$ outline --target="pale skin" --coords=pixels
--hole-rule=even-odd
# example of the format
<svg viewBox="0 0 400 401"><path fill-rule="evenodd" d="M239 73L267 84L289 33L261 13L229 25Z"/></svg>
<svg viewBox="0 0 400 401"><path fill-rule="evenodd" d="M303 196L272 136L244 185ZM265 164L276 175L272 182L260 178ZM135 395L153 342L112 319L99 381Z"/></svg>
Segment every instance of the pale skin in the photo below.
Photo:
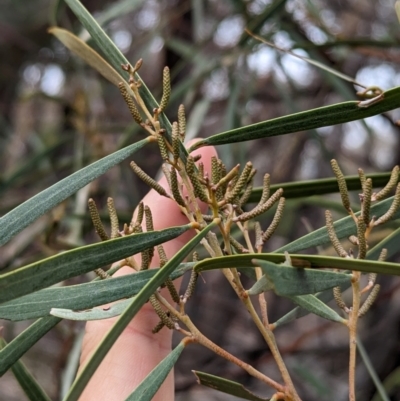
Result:
<svg viewBox="0 0 400 401"><path fill-rule="evenodd" d="M113 346L95 373L80 397L80 401L96 401L101 400L124 401L155 366L171 352L172 331L165 328L156 334L152 334L152 330L160 320L148 302L130 323ZM155 230L186 224L187 219L172 200L161 196L152 189L143 200L144 204L150 207L153 214L154 226ZM111 327L115 323L116 318L87 322L81 355L81 365L86 361ZM174 378L172 372L163 384L152 401L174 401ZM164 248L168 258L173 255L193 237L195 231L191 230L177 238L164 244ZM193 152L192 155L201 154L206 171L211 171L211 157L217 155L214 147L205 147ZM119 276L133 273L132 267L124 266L114 276ZM159 259L156 251L151 266L159 266ZM159 181L164 187L168 188L164 177ZM181 282L175 281L174 283L179 286ZM203 205L204 211L207 205Z"/></svg>

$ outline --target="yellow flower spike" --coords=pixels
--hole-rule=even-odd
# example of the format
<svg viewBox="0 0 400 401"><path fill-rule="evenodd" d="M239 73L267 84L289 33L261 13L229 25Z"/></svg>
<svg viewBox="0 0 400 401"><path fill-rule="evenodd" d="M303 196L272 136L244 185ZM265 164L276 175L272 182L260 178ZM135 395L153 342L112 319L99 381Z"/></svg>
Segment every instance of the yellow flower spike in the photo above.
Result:
<svg viewBox="0 0 400 401"><path fill-rule="evenodd" d="M132 98L129 94L124 83L120 82L118 85L121 94L124 99L133 118L136 123L140 125L144 122L137 107Z"/></svg>
<svg viewBox="0 0 400 401"><path fill-rule="evenodd" d="M388 211L374 222L374 226L379 226L377 225L383 224L390 220L395 214L399 208L400 204L400 182L397 186L393 201Z"/></svg>
<svg viewBox="0 0 400 401"><path fill-rule="evenodd" d="M114 203L113 198L109 197L107 200L108 211L109 213L111 225L111 239L117 238L119 235L119 222L117 214Z"/></svg>
<svg viewBox="0 0 400 401"><path fill-rule="evenodd" d="M168 67L164 67L163 72L163 80L162 84L163 88L163 92L159 107L158 112L159 113L163 112L167 106L170 98L171 92L170 72Z"/></svg>
<svg viewBox="0 0 400 401"><path fill-rule="evenodd" d="M142 181L155 190L161 195L166 197L169 198L169 196L166 191L160 184L145 173L136 163L132 161L130 164L130 166L132 169Z"/></svg>
<svg viewBox="0 0 400 401"><path fill-rule="evenodd" d="M366 225L364 221L363 216L359 216L357 220L357 236L359 244L358 245L358 259L365 259L366 254L367 250L367 242L365 237L366 229Z"/></svg>
<svg viewBox="0 0 400 401"><path fill-rule="evenodd" d="M386 198L395 187L399 180L399 166L395 166L392 171L391 174L389 181L383 189L377 193L373 195L373 199L377 201Z"/></svg>
<svg viewBox="0 0 400 401"><path fill-rule="evenodd" d="M91 197L88 201L88 203L89 211L92 222L96 232L99 236L102 241L105 241L109 239L108 235L107 234L101 221L101 219L96 205L94 200Z"/></svg>
<svg viewBox="0 0 400 401"><path fill-rule="evenodd" d="M185 207L186 207L186 204L182 196L179 187L179 185L176 170L172 167L170 171L170 183L172 194L175 200L180 206Z"/></svg>
<svg viewBox="0 0 400 401"><path fill-rule="evenodd" d="M371 195L372 197L372 181L369 177L364 183L363 188L363 193L360 197L361 201L361 213L365 224L368 228L370 221Z"/></svg>
<svg viewBox="0 0 400 401"><path fill-rule="evenodd" d="M184 141L186 132L186 123L185 108L183 104L181 104L178 109L178 132L182 142Z"/></svg>
<svg viewBox="0 0 400 401"><path fill-rule="evenodd" d="M263 204L268 200L270 192L270 176L268 173L264 175L263 181L263 185L262 194L259 202L259 206Z"/></svg>
<svg viewBox="0 0 400 401"><path fill-rule="evenodd" d="M280 188L268 199L268 201L261 205L256 206L252 211L243 213L239 216L236 217L232 220L235 222L244 222L256 217L270 209L282 196L283 194L283 190L284 189Z"/></svg>
<svg viewBox="0 0 400 401"><path fill-rule="evenodd" d="M372 289L370 293L364 303L359 310L358 315L359 318L363 317L368 311L373 304L377 297L380 290L380 286L381 285L377 284Z"/></svg>
<svg viewBox="0 0 400 401"><path fill-rule="evenodd" d="M283 215L283 213L285 205L285 198L281 197L279 200L278 206L273 219L270 225L266 231L264 233L262 237L262 242L263 244L269 240L275 231L279 224Z"/></svg>
<svg viewBox="0 0 400 401"><path fill-rule="evenodd" d="M340 257L345 258L349 256L347 252L345 251L338 238L335 231L333 223L333 219L330 211L326 210L325 214L327 231L331 242L335 250Z"/></svg>
<svg viewBox="0 0 400 401"><path fill-rule="evenodd" d="M346 182L343 174L336 160L332 158L331 163L332 169L336 177L338 183L340 195L341 195L342 203L346 210L350 213L352 213L349 196Z"/></svg>

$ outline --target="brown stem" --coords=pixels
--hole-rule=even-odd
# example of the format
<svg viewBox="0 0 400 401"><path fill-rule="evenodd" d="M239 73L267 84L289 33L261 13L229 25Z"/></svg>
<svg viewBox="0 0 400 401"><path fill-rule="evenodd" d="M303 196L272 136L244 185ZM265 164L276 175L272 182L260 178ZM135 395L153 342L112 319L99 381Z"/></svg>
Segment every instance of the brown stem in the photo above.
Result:
<svg viewBox="0 0 400 401"><path fill-rule="evenodd" d="M285 387L266 376L248 364L237 358L214 343L202 334L193 323L188 315L182 314L169 304L167 300L158 293L155 295L159 302L163 304L169 311L173 315L183 323L190 331L192 337L195 341L243 369L252 376L262 381L279 392L285 392ZM180 328L177 330L181 332L187 336L189 333L183 329Z"/></svg>
<svg viewBox="0 0 400 401"><path fill-rule="evenodd" d="M353 293L353 304L352 308L349 312L348 326L349 328L349 346L350 350L349 363L349 401L356 401L355 388L355 380L356 358L356 349L357 341L356 337L357 333L357 328L358 316L360 304L360 272L353 271L352 287Z"/></svg>

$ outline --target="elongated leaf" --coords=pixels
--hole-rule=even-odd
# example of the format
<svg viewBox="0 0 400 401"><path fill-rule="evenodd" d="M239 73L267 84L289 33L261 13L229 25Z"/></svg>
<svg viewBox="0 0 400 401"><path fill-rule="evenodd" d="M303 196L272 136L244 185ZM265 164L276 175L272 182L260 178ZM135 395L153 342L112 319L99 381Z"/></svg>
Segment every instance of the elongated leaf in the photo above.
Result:
<svg viewBox="0 0 400 401"><path fill-rule="evenodd" d="M27 350L28 350L51 329L61 321L58 317L49 316L38 320L26 329L3 348L0 352L0 376L4 375L5 372L24 355Z"/></svg>
<svg viewBox="0 0 400 401"><path fill-rule="evenodd" d="M382 249L385 248L387 249L387 258L389 258L399 251L398 242L399 244L400 229L397 229L390 235L383 240L367 252L367 256L366 259L371 260L377 260ZM307 315L309 312L303 308L297 307L292 310L283 316L274 323L274 326L277 327ZM329 290L316 294L315 294L322 302L327 303L333 299L333 292ZM344 292L348 287L349 289L350 283L340 285L341 291Z"/></svg>
<svg viewBox="0 0 400 401"><path fill-rule="evenodd" d="M135 254L149 248L175 238L190 229L193 225L189 224L183 226L175 227L157 231L142 233L110 240L68 251L41 261L36 262L6 274L0 276L0 303L8 301L52 285L63 280L85 273Z"/></svg>
<svg viewBox="0 0 400 401"><path fill-rule="evenodd" d="M329 236L326 227L322 227L278 249L275 252L279 253L287 251L288 252L294 252L316 246L330 243ZM355 223L351 216L348 216L334 222L334 226L337 236L339 239L353 235L357 232ZM389 208L393 201L393 197L391 197L374 205L371 209L371 214L378 217L384 214ZM400 218L400 209L394 214L393 220ZM360 212L356 212L356 216L360 216Z"/></svg>
<svg viewBox="0 0 400 401"><path fill-rule="evenodd" d="M376 261L334 257L316 255L294 254L290 254L292 265L299 268L328 268L346 270L354 270L368 273L373 272L380 274L395 275L400 275L400 264L387 262L380 262ZM285 262L285 255L274 253L262 253L260 254L242 254L213 258L205 259L199 262L195 266L195 271L199 272L208 270L212 270L226 268L239 268L252 266L251 260L254 259L266 260L277 264Z"/></svg>
<svg viewBox="0 0 400 401"><path fill-rule="evenodd" d="M22 163L17 166L10 172L6 175L2 177L2 181L0 184L0 194L4 193L7 189L14 185L15 181L19 181L23 177L27 180L26 176L33 172L37 175L37 167L42 161L47 159L57 150L62 146L72 140L67 137L62 138L56 143L41 150L37 153L33 155Z"/></svg>
<svg viewBox="0 0 400 401"><path fill-rule="evenodd" d="M192 150L196 149L202 146L212 146L252 140L268 137L293 133L317 128L339 124L362 119L389 111L398 108L400 103L400 86L384 92L384 98L380 101L367 107L360 107L358 101L350 101L322 107L277 118L243 127L231 130L211 136L193 145Z"/></svg>
<svg viewBox="0 0 400 401"><path fill-rule="evenodd" d="M271 185L270 190L272 194L281 187L284 191L284 196L286 199L303 197L316 195L320 195L339 192L336 178L325 178L321 179L294 182L290 182ZM372 179L374 187L378 187L386 185L390 177L391 173L385 173L367 174L366 177ZM348 190L357 190L361 189L361 185L359 176L346 176L345 178ZM253 190L248 202L249 203L258 202L261 197L262 191L262 187L258 187Z"/></svg>
<svg viewBox="0 0 400 401"><path fill-rule="evenodd" d="M141 271L134 274L105 280L98 280L82 284L70 286L45 289L26 295L0 305L0 319L4 319L16 321L37 318L49 315L51 309L54 308L81 310L92 308L96 306L101 305L132 296L138 293L143 286L157 273L156 268L151 270ZM194 263L193 262L183 264L171 274L171 280L181 276L186 271L192 268ZM86 312L75 313L80 316Z"/></svg>
<svg viewBox="0 0 400 401"><path fill-rule="evenodd" d="M121 64L130 64L126 58L108 36L93 17L79 0L64 0L68 5L79 20L89 33L96 44L103 53L105 57L114 68L116 71L120 71L125 80L129 80L129 74L125 71L121 70ZM149 90L143 81L139 91L148 109L151 110L158 108L158 104ZM163 112L160 116L161 126L167 130L166 134L170 140L171 124ZM139 75L136 76L140 79ZM181 150L183 152L183 146Z"/></svg>
<svg viewBox="0 0 400 401"><path fill-rule="evenodd" d="M140 7L145 1L143 0L123 0L107 5L106 9L98 14L96 17L97 20L100 25L103 25L116 18L120 16L124 16Z"/></svg>
<svg viewBox="0 0 400 401"><path fill-rule="evenodd" d="M260 266L264 275L267 280L267 287L272 287L267 289L273 289L276 294L282 296L288 296L312 294L347 283L350 284L352 275L348 274L304 268L299 269L294 267L283 265L278 265L274 263L257 259L251 260L255 266ZM254 290L254 286L247 292L252 296L265 291L258 286Z"/></svg>
<svg viewBox="0 0 400 401"><path fill-rule="evenodd" d="M80 374L75 381L64 401L73 401L77 400L91 377L114 343L142 306L157 289L176 268L190 251L191 252L194 248L209 231L216 226L215 221L206 227L173 256L142 289L139 293L131 302L124 312L106 335L103 340L98 346L91 357L82 368Z"/></svg>
<svg viewBox="0 0 400 401"><path fill-rule="evenodd" d="M153 397L160 387L165 380L171 370L174 366L186 345L191 342L189 338L186 338L181 341L177 347L153 369L134 391L127 397L125 401L151 401Z"/></svg>
<svg viewBox="0 0 400 401"><path fill-rule="evenodd" d="M312 313L324 318L330 320L341 323L345 323L345 319L315 296L310 294L308 295L297 296L287 297L290 299L296 304Z"/></svg>
<svg viewBox="0 0 400 401"><path fill-rule="evenodd" d="M40 385L31 374L26 367L21 361L17 361L11 368L14 375L17 380L27 396L29 400L34 401L51 401L51 400ZM5 348L7 344L5 340L0 337L0 350Z"/></svg>
<svg viewBox="0 0 400 401"><path fill-rule="evenodd" d="M273 324L274 328L281 326L288 323L305 316L311 312L306 309L297 306L289 312L280 318ZM327 290L314 295L325 304L333 299L333 290ZM350 287L350 283L340 285L341 292L343 292Z"/></svg>
<svg viewBox="0 0 400 401"><path fill-rule="evenodd" d="M369 357L367 352L363 344L361 339L357 336L356 346L357 344L357 349L372 380L377 390L377 392L380 396L382 401L390 401L388 394L385 389L374 366L374 364Z"/></svg>
<svg viewBox="0 0 400 401"><path fill-rule="evenodd" d="M81 58L89 65L100 73L105 78L116 86L121 82L126 82L124 78L103 58L94 50L83 41L70 32L64 29L56 27L50 27L48 32L56 36L68 49ZM123 71L120 67L117 71Z"/></svg>
<svg viewBox="0 0 400 401"><path fill-rule="evenodd" d="M77 311L69 309L53 308L50 311L50 315L65 319L79 321L101 320L111 318L119 315L123 313L127 307L133 300L130 298L113 304L114 305L103 307L99 307L87 310L81 311Z"/></svg>
<svg viewBox="0 0 400 401"><path fill-rule="evenodd" d="M341 79L342 79L362 88L366 88L365 86L358 82L353 78L334 69L328 66L321 62L312 59L307 57L302 56L291 51L280 47L273 43L268 41L261 37L253 34L250 30L246 29L246 33L253 37L257 40L273 48L291 56L297 58L314 66L328 73L336 76Z"/></svg>
<svg viewBox="0 0 400 401"><path fill-rule="evenodd" d="M63 201L78 190L97 178L108 170L128 157L149 142L149 137L140 141L103 158L80 170L55 184L31 198L11 211L0 219L0 246L5 244L14 236L38 218Z"/></svg>
<svg viewBox="0 0 400 401"><path fill-rule="evenodd" d="M125 82L129 79L129 74L121 69L121 64L130 64L125 57L88 11L79 0L65 0L65 1L89 33L96 44L100 49L115 71L119 71ZM139 74L136 74L137 79L141 81L139 92L148 110L152 111L159 106L157 102L145 84L140 78ZM171 141L171 124L165 114L161 113L159 116L159 120L161 123L161 127L166 130L165 133L166 137ZM184 162L188 155L185 147L180 143L180 156ZM130 91L129 87L126 88Z"/></svg>
<svg viewBox="0 0 400 401"><path fill-rule="evenodd" d="M400 240L400 228L398 228L368 251L367 255L367 259L372 260L376 260L378 259L382 249L385 248L387 251L387 259L391 258L391 257L400 252L400 246L399 248Z"/></svg>
<svg viewBox="0 0 400 401"><path fill-rule="evenodd" d="M192 371L195 375L199 384L209 387L218 391L238 397L246 400L255 401L269 401L269 399L260 397L251 392L245 388L242 384L229 380L213 375L206 373L198 371Z"/></svg>

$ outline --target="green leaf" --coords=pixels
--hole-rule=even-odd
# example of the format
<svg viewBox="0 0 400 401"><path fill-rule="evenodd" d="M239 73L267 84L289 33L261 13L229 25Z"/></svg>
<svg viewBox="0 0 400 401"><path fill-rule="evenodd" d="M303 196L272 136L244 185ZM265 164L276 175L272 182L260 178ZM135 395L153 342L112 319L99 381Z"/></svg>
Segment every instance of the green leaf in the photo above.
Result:
<svg viewBox="0 0 400 401"><path fill-rule="evenodd" d="M384 98L380 101L367 107L360 107L358 101L350 101L322 107L277 118L228 131L208 137L192 146L191 151L202 146L212 146L252 140L304 131L327 126L335 125L365 118L376 115L398 108L400 103L400 86L384 92Z"/></svg>
<svg viewBox="0 0 400 401"><path fill-rule="evenodd" d="M13 365L11 369L15 377L19 383L29 400L34 401L52 401L51 400L40 385L31 374L26 367L21 361L16 361ZM0 350L5 348L7 344L5 340L0 337Z"/></svg>
<svg viewBox="0 0 400 401"><path fill-rule="evenodd" d="M121 69L121 64L130 64L129 62L93 17L79 0L65 0L65 1L82 24L90 34L93 40L116 71L121 71L121 75L125 81L129 79L129 74ZM140 78L139 74L136 74L137 78L141 81L139 92L147 108L151 111L159 106L157 102L145 84ZM166 130L165 135L171 142L171 124L164 112L159 115L161 127ZM184 162L188 154L185 147L181 144L180 147L180 156Z"/></svg>
<svg viewBox="0 0 400 401"><path fill-rule="evenodd" d="M390 235L380 242L369 251L368 251L366 259L369 260L377 260L382 249L385 248L387 249L387 258L389 258L399 251L398 244L400 233L400 227ZM292 310L283 316L274 323L274 326L277 327L307 315L309 312L303 308L297 307ZM327 303L333 299L333 292L329 290L316 294L315 294L322 302ZM341 291L344 292L348 287L349 289L350 283L340 285Z"/></svg>
<svg viewBox="0 0 400 401"><path fill-rule="evenodd" d="M32 179L29 175L31 173L37 173L37 166L44 162L49 160L49 156L50 156L61 147L65 145L72 140L67 137L63 137L55 143L43 149L32 155L28 158L14 167L14 169L2 177L2 181L0 183L0 194L4 193L8 188L12 187L17 182L20 186L20 179L24 178L25 180Z"/></svg>
<svg viewBox="0 0 400 401"><path fill-rule="evenodd" d="M248 292L251 295L255 295L265 291L261 285L254 288L261 279L265 285L266 290L273 289L276 294L282 296L288 296L312 294L347 283L351 282L352 275L348 274L304 268L299 268L283 265L278 265L271 262L257 259L253 259L252 262L255 266L260 266L264 275Z"/></svg>
<svg viewBox="0 0 400 401"><path fill-rule="evenodd" d="M374 261L316 255L296 254L290 254L292 265L299 268L328 268L344 270L353 270L368 273L372 272L380 274L396 275L400 275L400 264L396 263ZM209 270L228 268L240 268L252 266L251 259L259 259L269 261L277 264L285 262L285 255L274 253L257 253L255 254L244 254L232 255L220 257L204 259L196 264L194 270L198 272Z"/></svg>
<svg viewBox="0 0 400 401"><path fill-rule="evenodd" d="M174 366L186 345L190 342L190 338L187 337L182 340L177 347L153 369L132 393L127 397L125 401L134 401L138 400L143 401L151 401L153 397L165 380L171 370Z"/></svg>
<svg viewBox="0 0 400 401"><path fill-rule="evenodd" d="M400 228L398 228L368 251L367 255L367 259L372 260L376 260L378 259L383 248L387 249L387 260L393 256L400 251L399 242L400 244Z"/></svg>
<svg viewBox="0 0 400 401"><path fill-rule="evenodd" d="M78 190L97 178L108 170L128 157L149 142L149 137L140 141L103 158L98 161L93 163L62 180L31 198L14 209L0 219L0 246L5 244L13 237L38 218L63 201Z"/></svg>
<svg viewBox="0 0 400 401"><path fill-rule="evenodd" d="M294 252L316 246L330 243L329 235L325 226L312 232L276 250L275 252L280 253L287 251L288 252ZM351 235L355 235L357 231L355 223L351 216L347 216L333 223L338 238L340 239ZM378 216L378 217L384 214L389 208L393 201L393 197L391 197L378 203L371 207L371 215ZM394 220L400 217L400 208L393 217ZM359 216L361 212L358 212L354 215Z"/></svg>
<svg viewBox="0 0 400 401"><path fill-rule="evenodd" d="M309 311L299 306L297 306L289 312L280 318L272 325L276 328L283 325L305 316L309 314ZM314 295L319 299L325 304L333 299L333 290L327 290ZM350 283L340 285L341 292L343 292L350 287Z"/></svg>
<svg viewBox="0 0 400 401"><path fill-rule="evenodd" d="M296 304L312 313L324 318L330 320L341 323L345 323L346 321L345 319L315 296L308 294L310 295L295 296L287 297L290 299Z"/></svg>
<svg viewBox="0 0 400 401"><path fill-rule="evenodd" d="M76 310L84 310L132 296L137 294L140 290L156 273L156 268L151 270L141 271L131 275L127 275L105 280L98 280L82 284L63 287L51 288L41 290L18 298L0 305L0 319L4 319L16 321L38 318L49 315L52 308L62 308L63 311L71 309ZM175 279L180 276L193 267L194 262L182 264L171 275L171 279ZM86 312L72 312L79 316L86 315ZM110 317L116 315L111 315L111 311L108 310ZM101 308L101 312L105 312Z"/></svg>
<svg viewBox="0 0 400 401"><path fill-rule="evenodd" d="M91 357L82 368L79 375L73 384L69 392L64 401L76 401L79 397L86 385L101 362L117 339L142 306L157 289L176 268L181 262L194 248L209 231L216 226L215 221L207 226L173 256L142 289L138 294L131 302L124 312L106 335L103 340L94 351Z"/></svg>
<svg viewBox="0 0 400 401"><path fill-rule="evenodd" d="M101 26L116 18L120 16L124 16L140 7L146 1L142 0L122 0L109 4L104 11L101 11L96 17L97 21Z"/></svg>
<svg viewBox="0 0 400 401"><path fill-rule="evenodd" d="M206 373L198 371L192 371L195 375L199 384L209 387L218 391L238 397L246 400L255 401L269 401L269 398L263 398L259 397L245 388L242 384L229 380L216 376Z"/></svg>
<svg viewBox="0 0 400 401"><path fill-rule="evenodd" d="M357 344L357 349L372 380L377 390L377 392L380 396L382 401L390 401L388 394L385 389L374 366L374 364L369 357L367 352L360 338L357 336L356 346Z"/></svg>
<svg viewBox="0 0 400 401"><path fill-rule="evenodd" d="M129 80L129 74L121 69L121 64L130 64L126 58L101 27L79 0L64 0L68 5L79 20L89 33L96 44L116 71L120 71L125 80ZM158 104L143 81L139 90L139 91L148 109L151 110L158 108ZM163 128L167 130L168 139L171 131L171 124L163 112L160 116L160 120ZM136 76L140 79L139 75Z"/></svg>
<svg viewBox="0 0 400 401"><path fill-rule="evenodd" d="M51 329L61 321L58 317L49 316L38 320L26 329L3 348L0 352L0 377L15 363L39 340Z"/></svg>
<svg viewBox="0 0 400 401"><path fill-rule="evenodd" d="M284 189L284 196L286 199L303 197L316 195L320 195L338 192L338 184L336 178L325 178L323 179L310 180L304 181L290 182L271 185L270 190L272 194L280 188ZM386 185L390 177L391 172L384 173L368 174L365 176L373 180L374 187L378 187ZM361 189L361 183L358 175L354 176L346 176L345 178L348 190L357 190ZM262 187L258 187L253 190L248 202L249 203L258 202L261 197L262 191Z"/></svg>
<svg viewBox="0 0 400 401"><path fill-rule="evenodd" d="M82 321L99 320L111 318L119 315L124 312L128 305L132 302L132 298L130 298L113 304L113 305L104 307L100 307L82 311L76 310L57 308L53 308L50 310L50 314L59 318L77 321Z"/></svg>
<svg viewBox="0 0 400 401"><path fill-rule="evenodd" d="M49 286L72 277L92 271L97 268L102 267L109 264L175 238L190 229L193 225L189 224L183 226L175 227L162 230L137 234L106 241L64 252L55 256L39 261L0 276L0 303L6 302Z"/></svg>

